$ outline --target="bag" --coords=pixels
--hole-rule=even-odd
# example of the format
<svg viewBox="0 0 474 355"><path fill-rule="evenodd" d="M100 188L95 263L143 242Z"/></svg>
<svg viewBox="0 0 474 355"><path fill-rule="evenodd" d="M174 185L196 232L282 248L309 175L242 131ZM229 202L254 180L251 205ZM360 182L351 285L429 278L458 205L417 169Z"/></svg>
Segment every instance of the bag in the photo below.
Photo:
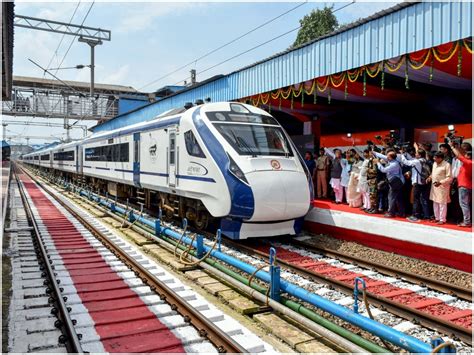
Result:
<svg viewBox="0 0 474 355"><path fill-rule="evenodd" d="M390 188L393 190L399 190L403 188L404 184L400 178L399 177L395 177L390 180L389 182Z"/></svg>
<svg viewBox="0 0 474 355"><path fill-rule="evenodd" d="M429 164L427 163L426 159L422 159L421 161L420 159L421 167L421 173L414 165L413 167L416 171L418 174L420 178L419 180L421 185L425 185L427 182L428 177L432 176L431 175L431 168Z"/></svg>

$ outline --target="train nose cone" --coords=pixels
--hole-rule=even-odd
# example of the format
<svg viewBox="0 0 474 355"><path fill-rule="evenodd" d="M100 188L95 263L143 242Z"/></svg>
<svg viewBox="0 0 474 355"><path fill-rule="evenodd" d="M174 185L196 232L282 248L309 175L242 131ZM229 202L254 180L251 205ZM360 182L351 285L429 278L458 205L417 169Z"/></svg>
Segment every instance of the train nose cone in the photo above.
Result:
<svg viewBox="0 0 474 355"><path fill-rule="evenodd" d="M252 189L254 195L255 207L254 213L252 217L249 221L277 221L298 218L304 216L308 211L310 200L310 193L307 179L304 173L296 171L258 171L247 173L246 177Z"/></svg>

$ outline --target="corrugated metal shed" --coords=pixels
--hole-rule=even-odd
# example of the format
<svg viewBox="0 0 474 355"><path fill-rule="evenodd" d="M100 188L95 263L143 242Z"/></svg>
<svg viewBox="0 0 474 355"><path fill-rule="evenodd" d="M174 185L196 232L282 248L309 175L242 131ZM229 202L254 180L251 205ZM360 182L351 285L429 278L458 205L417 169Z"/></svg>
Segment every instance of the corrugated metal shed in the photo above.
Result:
<svg viewBox="0 0 474 355"><path fill-rule="evenodd" d="M423 49L458 40L472 36L472 2L422 2L420 3L402 3L345 27L316 40L294 49L283 52L219 78L185 90L134 111L117 117L94 128L94 131L110 130L149 119L167 110L182 106L187 102L210 97L213 102L231 100L270 91L315 78L336 73Z"/></svg>

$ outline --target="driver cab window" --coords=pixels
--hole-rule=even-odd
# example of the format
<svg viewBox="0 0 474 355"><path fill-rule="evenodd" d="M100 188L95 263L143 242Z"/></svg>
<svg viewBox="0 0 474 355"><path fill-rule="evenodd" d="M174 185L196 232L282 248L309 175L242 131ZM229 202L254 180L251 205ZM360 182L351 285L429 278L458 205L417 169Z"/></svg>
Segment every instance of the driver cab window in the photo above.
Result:
<svg viewBox="0 0 474 355"><path fill-rule="evenodd" d="M192 156L203 158L205 158L205 155L196 139L196 138L191 130L187 130L184 134L186 149L188 154Z"/></svg>

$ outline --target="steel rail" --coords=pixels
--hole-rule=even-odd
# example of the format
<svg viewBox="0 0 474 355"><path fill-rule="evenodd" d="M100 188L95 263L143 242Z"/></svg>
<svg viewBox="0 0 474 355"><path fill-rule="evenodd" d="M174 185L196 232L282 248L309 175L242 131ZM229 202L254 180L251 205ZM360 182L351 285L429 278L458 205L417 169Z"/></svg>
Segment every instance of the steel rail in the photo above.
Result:
<svg viewBox="0 0 474 355"><path fill-rule="evenodd" d="M436 330L454 339L458 339L472 346L472 333L471 329L465 328L451 322L439 318L411 307L367 291L367 297L370 303L388 312L399 316L414 323ZM353 286L342 281L336 280L323 274L297 266L283 260L279 259L277 254L276 262L281 266L292 270L310 279L325 283L346 294L353 295L354 290ZM249 254L267 258L269 254L258 250L251 247L230 241L226 239L223 244L231 247L235 249L244 251Z"/></svg>
<svg viewBox="0 0 474 355"><path fill-rule="evenodd" d="M65 336L64 341L68 352L72 353L85 354L80 343L80 335L77 334L74 327L75 322L71 319L69 314L70 308L66 306L64 297L55 276L56 276L49 256L43 242L36 220L34 216L29 202L26 196L23 185L20 181L15 166L15 178L19 188L20 194L27 216L33 227L33 233L35 237L39 251L43 260L43 265L46 270L47 275L49 279L49 286L52 290L53 297L51 297L59 312L56 313L58 319L61 323L55 323L62 331Z"/></svg>
<svg viewBox="0 0 474 355"><path fill-rule="evenodd" d="M224 332L203 316L185 300L181 298L170 288L124 251L106 236L62 200L47 189L43 188L43 184L37 180L35 182L46 192L57 201L57 202L86 228L129 268L147 285L155 292L175 310L194 326L198 329L200 335L206 338L217 347L219 352L236 353L247 353L246 349L236 342Z"/></svg>
<svg viewBox="0 0 474 355"><path fill-rule="evenodd" d="M472 289L450 284L446 282L403 270L398 269L390 266L378 264L369 260L365 259L342 252L334 250L302 241L293 239L290 244L301 247L336 258L339 260L364 267L372 269L381 273L389 275L398 278L402 278L419 285L426 287L472 302Z"/></svg>
<svg viewBox="0 0 474 355"><path fill-rule="evenodd" d="M472 346L472 335L471 330L457 325L451 322L441 319L429 314L407 306L398 302L367 292L367 296L370 303L377 306L381 309L413 322L438 331L455 339L461 340ZM278 264L308 277L311 279L328 284L344 293L351 295L353 294L353 287L341 281L333 279L327 276L310 270L306 270L297 266L276 258ZM222 243L238 250L244 250L248 253L268 258L268 254L228 239L223 239ZM214 237L209 234L204 233L208 237Z"/></svg>

